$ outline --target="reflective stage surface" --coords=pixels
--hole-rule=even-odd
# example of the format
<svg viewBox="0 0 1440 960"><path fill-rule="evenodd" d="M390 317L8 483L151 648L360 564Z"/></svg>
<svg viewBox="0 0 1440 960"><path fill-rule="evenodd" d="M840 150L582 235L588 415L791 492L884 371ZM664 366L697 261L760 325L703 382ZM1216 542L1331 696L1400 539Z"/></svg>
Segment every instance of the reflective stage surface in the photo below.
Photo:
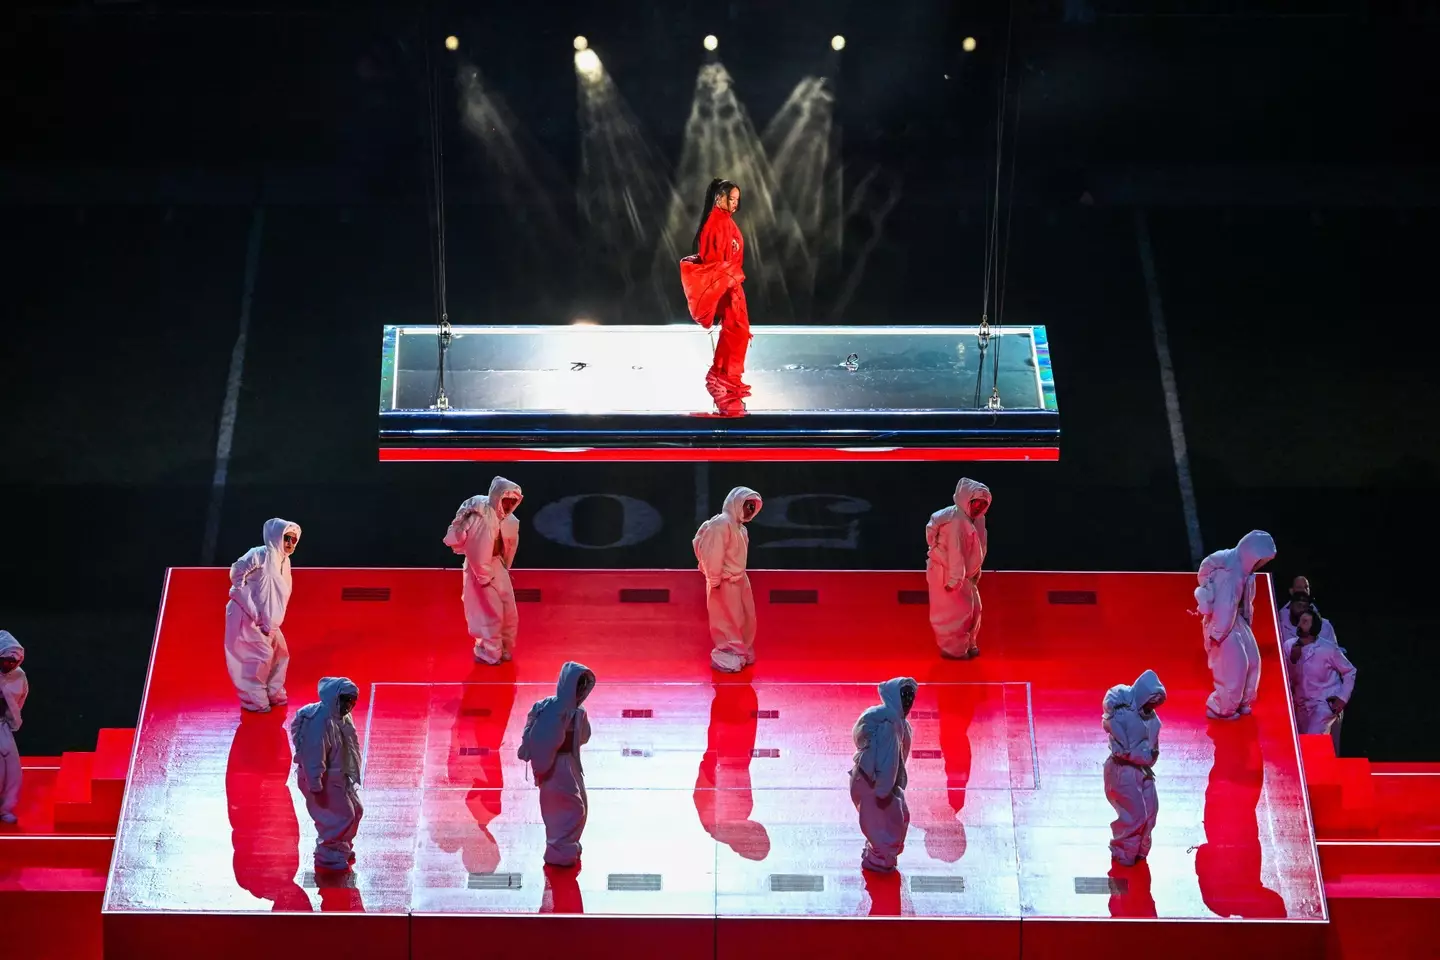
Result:
<svg viewBox="0 0 1440 960"><path fill-rule="evenodd" d="M522 604L517 659L494 669L472 662L454 570L298 570L286 632L292 652L290 711L241 716L220 657L224 570L172 570L107 897L107 945L193 943L204 917L188 912L182 937L173 910L232 915L289 911L396 916L415 957L449 942L445 917L582 914L635 920L626 935L652 938L684 956L655 918L703 922L704 955L728 955L713 924L741 918L909 917L920 931L925 918L986 918L985 936L1050 918L1263 919L1276 947L1302 947L1325 909L1267 593L1257 603L1264 672L1256 714L1235 724L1209 724L1202 713L1209 680L1190 597L1193 575L987 573L982 658L968 663L939 660L929 633L920 573L755 572L759 628L756 667L731 677L709 671L702 580L694 571L516 571L517 588L539 591ZM318 677L339 673L360 683L366 807L354 875L317 883L310 865L313 829L293 783L287 714L312 699ZM585 661L600 679L587 704L595 734L584 754L590 809L581 870L545 869L536 789L513 753L530 703L551 692L560 662ZM851 725L886 677L918 678L910 778L911 829L897 876L878 878L859 869L862 839L848 794ZM1107 848L1112 811L1103 795L1102 694L1152 666L1169 688L1158 780L1160 817L1148 866L1113 867ZM782 928L727 927L746 956L771 955L758 942L804 947ZM1188 939L1211 944L1232 925L1204 922ZM1081 937L1088 923L1026 932L1027 953L1047 929ZM371 956L389 956L384 924L371 927ZM492 946L515 934L497 926L486 934ZM635 589L651 602L622 602L620 591Z"/></svg>
<svg viewBox="0 0 1440 960"><path fill-rule="evenodd" d="M996 327L982 346L977 327L881 327L755 326L745 379L753 388L744 417L717 417L704 383L715 337L694 324L659 326L454 326L443 369L448 410L437 408L441 346L435 326L385 326L379 403L382 456L393 450L426 450L432 458L461 458L464 451L572 447L594 450L648 450L656 459L710 459L694 449L789 449L800 460L847 448L873 446L917 451L908 458L998 459L987 450L1011 450L1010 458L1054 459L1058 438L1058 413L1048 340L1043 327Z"/></svg>

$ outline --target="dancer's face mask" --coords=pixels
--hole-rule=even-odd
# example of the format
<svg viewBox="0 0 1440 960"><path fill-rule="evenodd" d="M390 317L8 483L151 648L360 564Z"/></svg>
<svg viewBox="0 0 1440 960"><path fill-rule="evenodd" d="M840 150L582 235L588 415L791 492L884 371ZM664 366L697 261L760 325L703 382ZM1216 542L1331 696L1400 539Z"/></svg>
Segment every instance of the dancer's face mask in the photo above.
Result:
<svg viewBox="0 0 1440 960"><path fill-rule="evenodd" d="M968 505L968 514L973 519L977 519L987 512L989 501L979 498L971 500Z"/></svg>
<svg viewBox="0 0 1440 960"><path fill-rule="evenodd" d="M282 539L284 552L287 556L292 555L298 544L298 537L294 534L288 532L284 534Z"/></svg>
<svg viewBox="0 0 1440 960"><path fill-rule="evenodd" d="M908 716L915 700L917 691L915 687L905 686L901 688L900 696L904 715Z"/></svg>
<svg viewBox="0 0 1440 960"><path fill-rule="evenodd" d="M353 710L357 701L357 696L350 694L342 694L337 699L337 706L341 716L349 715Z"/></svg>
<svg viewBox="0 0 1440 960"><path fill-rule="evenodd" d="M592 674L586 673L580 678L577 685L577 703L583 703L595 685L595 680Z"/></svg>
<svg viewBox="0 0 1440 960"><path fill-rule="evenodd" d="M11 657L0 658L0 674L8 674L18 667L20 662L18 659Z"/></svg>
<svg viewBox="0 0 1440 960"><path fill-rule="evenodd" d="M501 512L502 516L509 516L518 506L519 500L512 496L505 496L501 502Z"/></svg>
<svg viewBox="0 0 1440 960"><path fill-rule="evenodd" d="M756 502L753 500L745 500L742 510L743 518L747 522L753 518L757 511Z"/></svg>

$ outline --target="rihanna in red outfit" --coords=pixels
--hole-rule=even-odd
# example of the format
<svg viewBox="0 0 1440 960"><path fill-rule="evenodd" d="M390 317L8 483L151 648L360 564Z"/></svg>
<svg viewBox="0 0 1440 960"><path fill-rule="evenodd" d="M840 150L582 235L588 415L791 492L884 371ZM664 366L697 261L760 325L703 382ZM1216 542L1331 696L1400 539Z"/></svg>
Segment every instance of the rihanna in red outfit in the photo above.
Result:
<svg viewBox="0 0 1440 960"><path fill-rule="evenodd" d="M747 307L743 287L743 237L733 217L740 204L740 188L728 180L716 179L710 183L694 243L696 253L680 261L681 280L692 317L706 329L719 325L720 333L711 368L706 377L706 386L721 414L740 415L745 412L744 400L752 391L742 380L746 355L751 337Z"/></svg>

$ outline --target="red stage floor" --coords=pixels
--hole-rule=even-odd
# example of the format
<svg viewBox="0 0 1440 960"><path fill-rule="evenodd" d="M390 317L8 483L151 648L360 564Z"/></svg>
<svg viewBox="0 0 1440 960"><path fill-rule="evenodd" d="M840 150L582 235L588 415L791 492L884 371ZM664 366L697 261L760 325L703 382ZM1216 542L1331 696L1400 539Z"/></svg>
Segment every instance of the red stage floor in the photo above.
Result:
<svg viewBox="0 0 1440 960"><path fill-rule="evenodd" d="M536 954L539 914L605 915L605 926L578 935L614 938L601 955L772 955L879 935L892 943L965 943L967 955L1021 956L1037 956L1077 947L1115 917L1172 920L1147 932L1151 945L1184 956L1227 943L1309 950L1326 912L1270 606L1263 596L1255 619L1265 660L1259 708L1241 723L1207 724L1202 703L1210 686L1187 574L987 573L982 659L942 662L930 638L919 573L765 572L753 574L760 620L757 666L733 678L709 671L701 578L693 571L517 571L522 627L516 661L495 669L474 664L463 625L459 571L298 569L286 631L292 650L291 708L312 700L319 676L344 673L360 683L366 807L354 877L318 888L309 865L313 831L294 787L284 713L241 716L222 663L224 570L177 569L170 573L106 900L107 957L204 946L208 958L243 954L278 937L300 944L314 923L243 917L269 911L366 914L357 956L440 956L456 943L484 944L489 955ZM585 757L591 809L580 872L544 870L537 797L513 751L530 702L549 693L564 659L585 661L601 681L587 704L595 733ZM914 821L898 878L876 879L858 868L862 840L848 795L851 725L881 680L906 673L920 680L908 795ZM1130 681L1149 666L1169 689L1158 783L1161 811L1149 867L1113 868L1106 847L1113 813L1103 797L1100 699L1108 684ZM870 916L914 918L901 926L816 922Z"/></svg>

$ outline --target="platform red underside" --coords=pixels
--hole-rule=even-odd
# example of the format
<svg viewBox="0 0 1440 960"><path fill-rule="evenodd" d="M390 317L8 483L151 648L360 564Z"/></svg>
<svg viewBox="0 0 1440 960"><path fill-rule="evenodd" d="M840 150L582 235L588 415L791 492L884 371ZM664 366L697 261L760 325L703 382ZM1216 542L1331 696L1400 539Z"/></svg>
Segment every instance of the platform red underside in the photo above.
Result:
<svg viewBox="0 0 1440 960"><path fill-rule="evenodd" d="M904 462L1059 461L1059 448L1052 446L990 447L978 446L956 447L653 447L567 448L470 447L381 447L378 458L383 462L422 462L455 461L495 463L504 462L654 462L677 463L741 462Z"/></svg>
<svg viewBox="0 0 1440 960"><path fill-rule="evenodd" d="M1080 950L1119 918L1150 919L1147 942L1174 956L1238 949L1321 950L1325 906L1267 591L1255 611L1264 668L1256 713L1238 724L1207 724L1202 711L1210 680L1192 608L1193 575L1001 573L984 576L983 657L964 663L938 659L922 604L898 602L899 591L924 591L920 573L754 572L760 626L756 667L732 678L710 672L701 578L693 571L516 571L516 587L541 590L540 603L522 603L517 659L497 669L474 664L461 611L459 571L298 569L285 632L292 650L291 709L312 699L318 677L344 673L362 686L356 720L366 738L366 813L353 880L317 885L308 872L312 829L291 783L285 712L242 718L223 666L221 640L226 580L224 570L171 571L106 900L107 957L179 955L202 946L207 958L250 956L272 944L353 944L356 956L452 957L462 944L496 956L542 955L573 938L601 956L782 956L800 950L849 952L867 943L924 949L931 955L1022 956L1036 956ZM588 705L595 733L585 756L591 811L579 874L541 870L543 839L534 792L512 750L530 702L546 694L565 659L584 661L601 680ZM848 798L849 728L879 681L900 674L920 679L909 795L913 823L898 878L878 879L859 870L861 839ZM1153 667L1169 689L1159 775L1160 819L1148 868L1112 868L1101 770L1107 752L1098 717L1103 690ZM618 874L660 875L659 891L613 890ZM620 589L669 589L669 603L619 603ZM386 602L341 601L347 587L390 587ZM770 603L770 590L815 590L815 603ZM1094 591L1095 603L1051 603L1050 591Z"/></svg>

